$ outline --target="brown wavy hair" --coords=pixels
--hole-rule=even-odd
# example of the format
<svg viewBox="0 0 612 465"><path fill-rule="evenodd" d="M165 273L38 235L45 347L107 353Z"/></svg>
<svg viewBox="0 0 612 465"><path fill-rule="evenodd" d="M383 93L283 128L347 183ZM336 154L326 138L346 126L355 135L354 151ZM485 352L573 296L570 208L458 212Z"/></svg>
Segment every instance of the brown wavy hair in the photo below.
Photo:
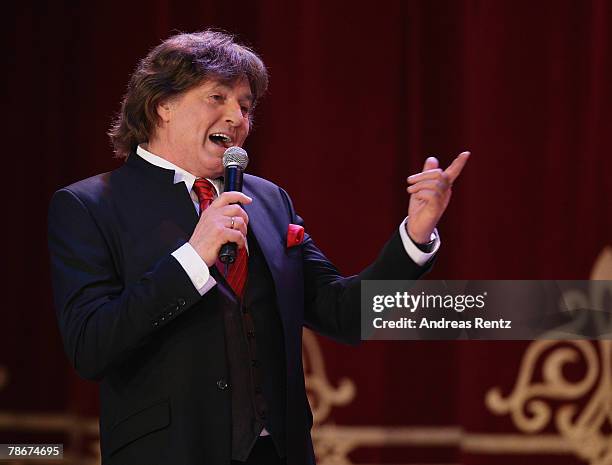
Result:
<svg viewBox="0 0 612 465"><path fill-rule="evenodd" d="M131 77L121 105L121 109L108 132L117 157L125 158L136 149L137 145L149 140L160 120L157 111L157 106L162 102L189 90L208 80L214 79L226 84L232 84L243 77L247 77L254 100L252 109L267 89L268 75L266 68L259 56L249 48L236 42L233 36L223 32L207 30L194 33L182 33L172 36L151 50L147 56L141 60Z"/></svg>

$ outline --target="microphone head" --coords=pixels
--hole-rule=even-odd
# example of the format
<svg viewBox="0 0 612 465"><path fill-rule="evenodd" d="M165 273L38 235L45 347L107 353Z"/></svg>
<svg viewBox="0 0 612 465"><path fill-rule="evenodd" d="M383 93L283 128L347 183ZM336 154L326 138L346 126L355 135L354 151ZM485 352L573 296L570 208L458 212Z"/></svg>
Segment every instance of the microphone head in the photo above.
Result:
<svg viewBox="0 0 612 465"><path fill-rule="evenodd" d="M249 159L246 151L240 147L236 146L233 146L226 149L223 156L223 162L224 168L227 168L228 166L235 165L239 166L242 170L245 170L248 164Z"/></svg>

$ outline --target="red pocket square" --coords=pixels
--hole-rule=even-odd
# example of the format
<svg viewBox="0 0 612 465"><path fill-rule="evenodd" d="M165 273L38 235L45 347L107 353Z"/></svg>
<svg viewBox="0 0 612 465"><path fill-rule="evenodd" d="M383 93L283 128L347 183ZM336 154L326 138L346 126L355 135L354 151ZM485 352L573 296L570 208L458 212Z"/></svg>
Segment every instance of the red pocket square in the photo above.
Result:
<svg viewBox="0 0 612 465"><path fill-rule="evenodd" d="M287 232L287 242L286 246L289 248L299 245L303 242L304 234L304 229L302 226L294 224L289 224Z"/></svg>

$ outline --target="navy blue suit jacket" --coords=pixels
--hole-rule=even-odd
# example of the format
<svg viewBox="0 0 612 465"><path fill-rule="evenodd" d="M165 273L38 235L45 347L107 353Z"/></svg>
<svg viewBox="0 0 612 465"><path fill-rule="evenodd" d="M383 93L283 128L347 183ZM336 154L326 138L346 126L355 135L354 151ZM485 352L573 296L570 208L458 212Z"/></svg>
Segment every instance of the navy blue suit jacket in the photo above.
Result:
<svg viewBox="0 0 612 465"><path fill-rule="evenodd" d="M223 281L201 297L172 252L188 241L199 219L184 183L173 184L174 172L150 164L133 153L121 168L84 180L55 192L49 210L49 244L57 318L68 357L81 377L100 381L101 414L100 419L101 448L104 464L154 465L159 464L203 465L229 464L231 451L231 395L218 381L228 378L221 299L234 299ZM429 268L416 265L406 254L397 231L374 262L359 275L343 278L307 234L301 246L286 248L287 225L302 223L285 191L262 178L246 175L243 190L254 202L244 207L250 218L249 228L261 247L274 282L285 341L287 401L287 451L289 464L313 463L310 430L312 419L306 396L301 353L302 329L305 325L343 342L356 343L360 340L360 280L365 279L416 279Z"/></svg>

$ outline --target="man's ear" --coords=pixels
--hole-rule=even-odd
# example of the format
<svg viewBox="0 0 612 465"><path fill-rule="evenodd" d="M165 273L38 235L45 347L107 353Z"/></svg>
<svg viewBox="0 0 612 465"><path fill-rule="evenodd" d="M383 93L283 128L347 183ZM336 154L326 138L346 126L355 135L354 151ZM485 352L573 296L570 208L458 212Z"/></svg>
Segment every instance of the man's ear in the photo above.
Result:
<svg viewBox="0 0 612 465"><path fill-rule="evenodd" d="M158 104L156 110L161 122L166 123L170 121L172 107L170 101L168 100L164 100Z"/></svg>

